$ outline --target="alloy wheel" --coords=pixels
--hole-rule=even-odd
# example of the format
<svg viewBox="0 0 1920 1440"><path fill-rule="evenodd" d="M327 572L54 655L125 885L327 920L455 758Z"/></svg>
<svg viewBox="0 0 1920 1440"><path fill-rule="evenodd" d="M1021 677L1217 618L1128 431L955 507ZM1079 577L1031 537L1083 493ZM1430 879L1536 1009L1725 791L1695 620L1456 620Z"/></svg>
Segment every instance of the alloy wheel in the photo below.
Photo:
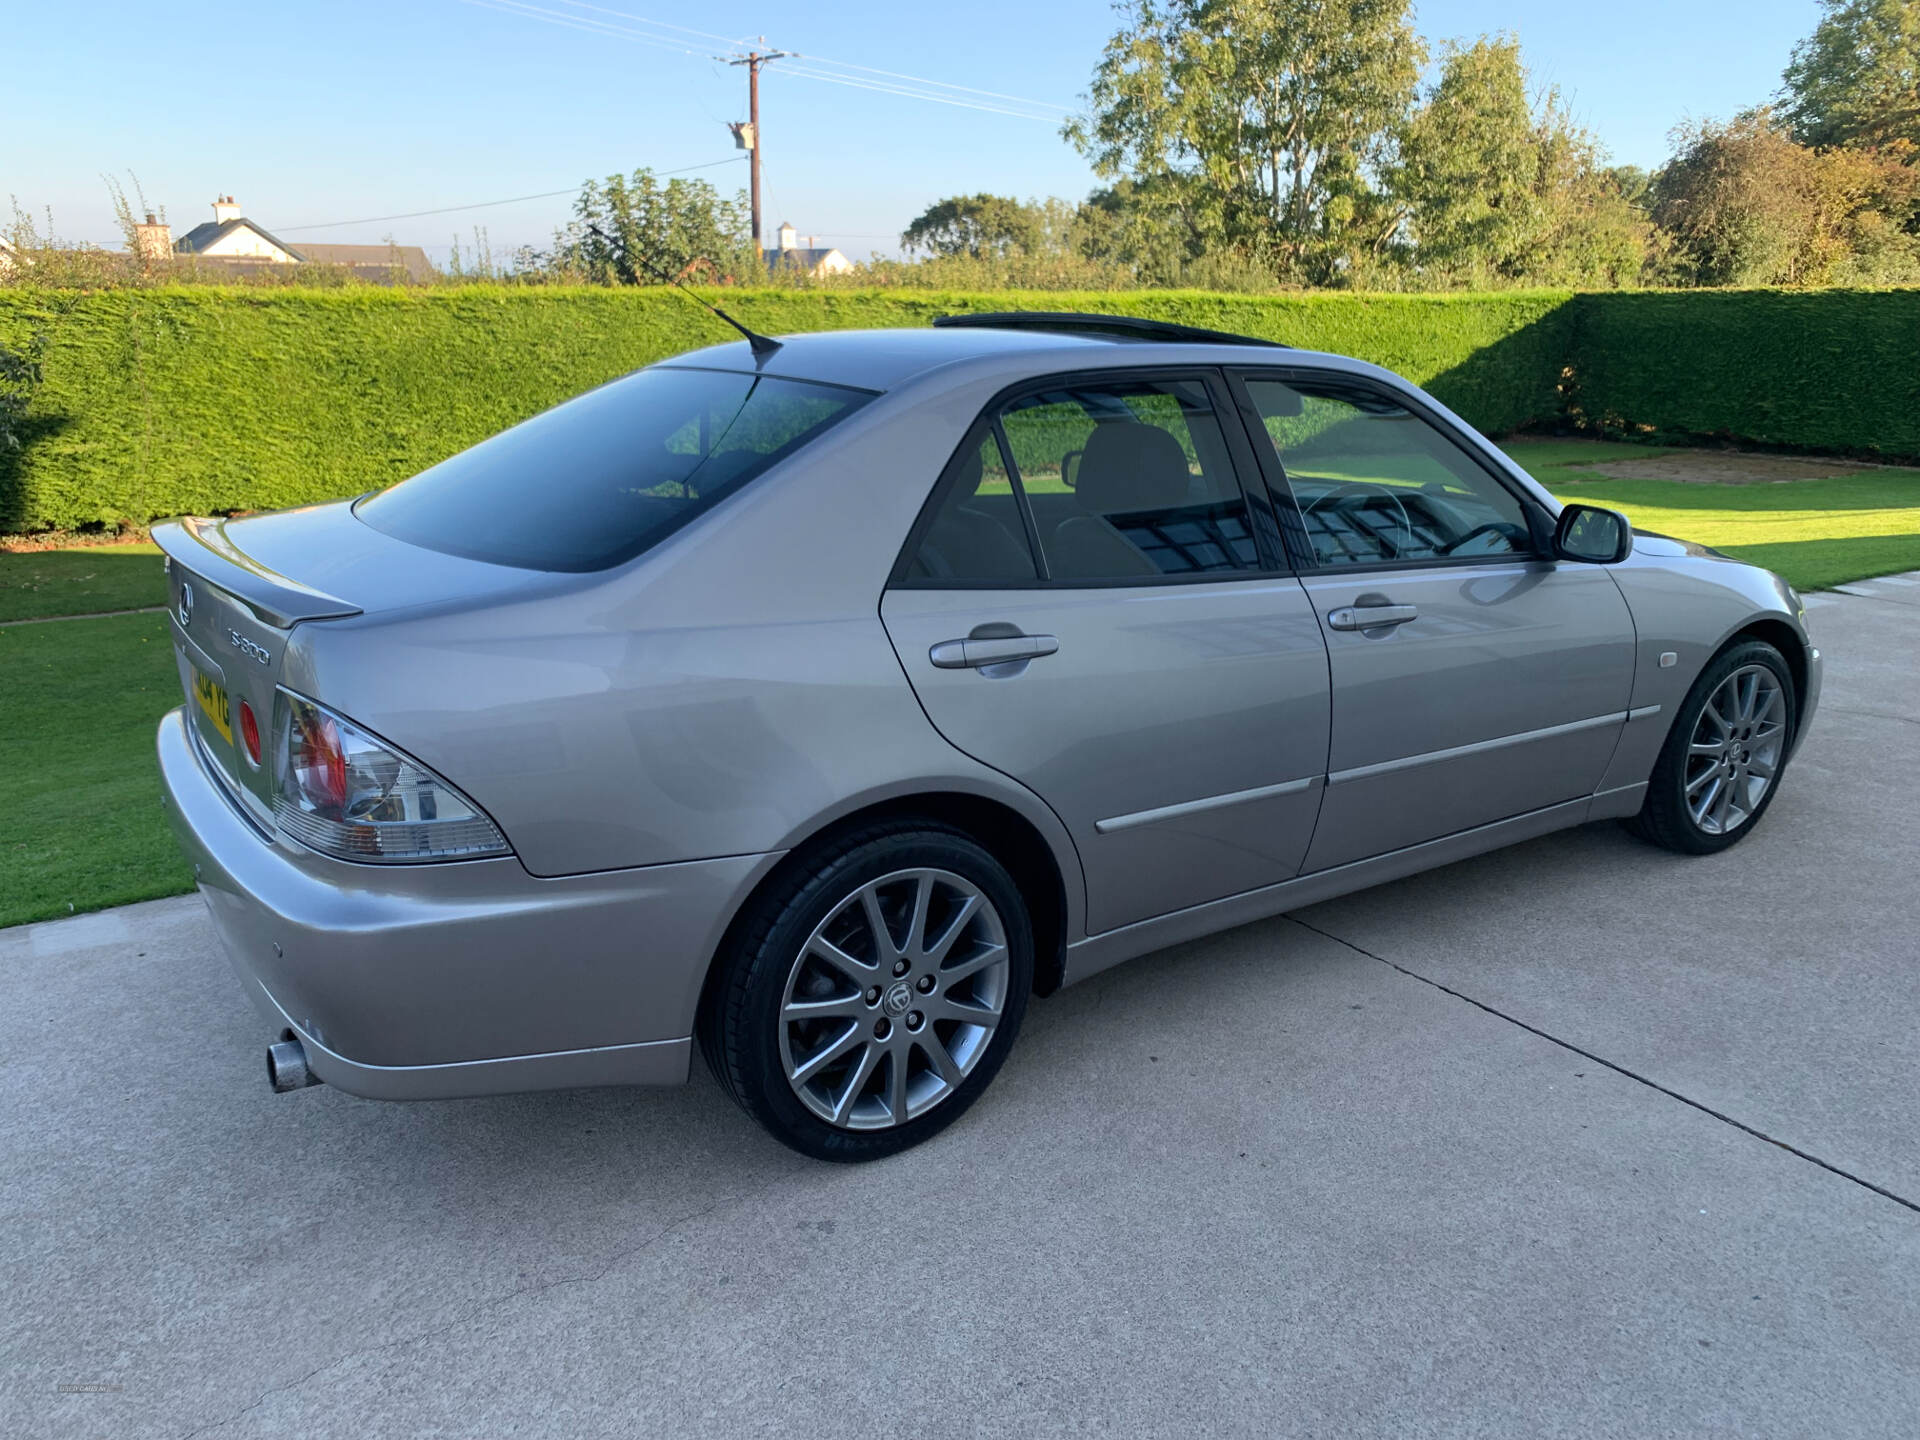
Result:
<svg viewBox="0 0 1920 1440"><path fill-rule="evenodd" d="M1684 778L1685 803L1694 825L1707 835L1727 835L1743 826L1756 812L1778 774L1787 737L1787 699L1780 678L1766 665L1750 664L1737 669L1718 685L1703 707L1690 738Z"/></svg>
<svg viewBox="0 0 1920 1440"><path fill-rule="evenodd" d="M1007 1001L1010 961L1003 919L979 887L959 874L937 867L896 871L861 885L834 905L795 957L783 994L778 1028L780 1058L791 1089L813 1114L841 1129L889 1129L926 1113L953 1094L986 1053Z"/></svg>

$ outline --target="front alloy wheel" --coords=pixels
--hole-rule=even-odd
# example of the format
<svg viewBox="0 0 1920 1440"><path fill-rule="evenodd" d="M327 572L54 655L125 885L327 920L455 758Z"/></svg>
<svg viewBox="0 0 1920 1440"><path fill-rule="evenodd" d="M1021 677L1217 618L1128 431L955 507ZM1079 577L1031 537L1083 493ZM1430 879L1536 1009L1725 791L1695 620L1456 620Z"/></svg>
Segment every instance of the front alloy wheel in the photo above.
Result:
<svg viewBox="0 0 1920 1440"><path fill-rule="evenodd" d="M1005 868L970 836L931 822L902 819L875 823L797 857L748 905L717 965L700 1013L700 1043L716 1076L740 1104L782 1142L819 1159L875 1159L921 1142L958 1117L988 1084L1015 1039L1033 981L1033 940L1024 898Z"/></svg>
<svg viewBox="0 0 1920 1440"><path fill-rule="evenodd" d="M1685 790L1688 812L1695 826L1706 835L1729 836L1757 814L1782 764L1787 733L1787 702L1783 684L1766 665L1755 663L1742 666L1720 683L1702 707L1687 750Z"/></svg>
<svg viewBox="0 0 1920 1440"><path fill-rule="evenodd" d="M1796 700L1791 674L1780 652L1764 641L1743 639L1709 661L1683 702L1651 775L1643 808L1628 824L1645 840L1682 853L1707 854L1727 848L1749 834L1775 795L1794 738Z"/></svg>

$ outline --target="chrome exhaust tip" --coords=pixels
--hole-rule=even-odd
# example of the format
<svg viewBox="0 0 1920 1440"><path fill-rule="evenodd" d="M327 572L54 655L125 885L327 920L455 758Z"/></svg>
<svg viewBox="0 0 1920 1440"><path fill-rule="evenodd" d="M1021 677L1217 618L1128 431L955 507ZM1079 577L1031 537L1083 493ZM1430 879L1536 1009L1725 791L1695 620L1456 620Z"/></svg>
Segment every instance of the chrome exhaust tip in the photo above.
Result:
<svg viewBox="0 0 1920 1440"><path fill-rule="evenodd" d="M309 1067L304 1049L299 1040L290 1034L285 1038L267 1048L267 1069L270 1086L275 1093L283 1093L322 1083Z"/></svg>

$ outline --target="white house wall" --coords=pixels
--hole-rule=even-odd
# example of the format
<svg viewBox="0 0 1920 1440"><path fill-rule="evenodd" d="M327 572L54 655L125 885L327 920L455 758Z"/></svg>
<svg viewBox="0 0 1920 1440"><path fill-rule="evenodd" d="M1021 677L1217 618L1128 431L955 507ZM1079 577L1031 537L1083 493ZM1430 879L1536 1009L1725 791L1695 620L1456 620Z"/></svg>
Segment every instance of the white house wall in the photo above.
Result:
<svg viewBox="0 0 1920 1440"><path fill-rule="evenodd" d="M262 259L278 263L296 263L296 257L265 239L249 228L241 227L220 238L199 253L210 257Z"/></svg>

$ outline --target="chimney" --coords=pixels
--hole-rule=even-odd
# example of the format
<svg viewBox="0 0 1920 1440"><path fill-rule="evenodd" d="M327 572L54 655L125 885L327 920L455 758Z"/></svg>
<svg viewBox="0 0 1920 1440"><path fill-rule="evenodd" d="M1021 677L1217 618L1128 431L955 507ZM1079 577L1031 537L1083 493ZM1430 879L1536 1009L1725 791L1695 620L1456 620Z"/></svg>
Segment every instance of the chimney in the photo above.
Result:
<svg viewBox="0 0 1920 1440"><path fill-rule="evenodd" d="M153 212L148 212L143 222L135 225L135 254L142 262L169 259L173 256L173 244L168 222L157 220Z"/></svg>
<svg viewBox="0 0 1920 1440"><path fill-rule="evenodd" d="M215 223L220 224L242 218L242 211L231 194L216 198L213 206Z"/></svg>
<svg viewBox="0 0 1920 1440"><path fill-rule="evenodd" d="M797 249L797 238L795 228L789 223L782 223L778 231L778 248L782 251Z"/></svg>

